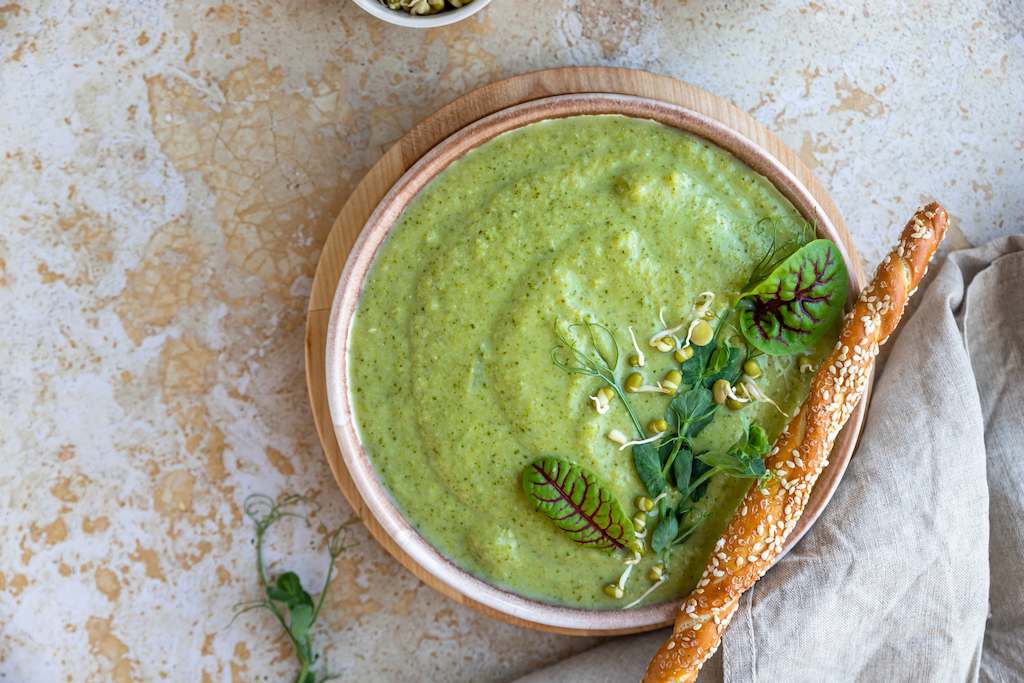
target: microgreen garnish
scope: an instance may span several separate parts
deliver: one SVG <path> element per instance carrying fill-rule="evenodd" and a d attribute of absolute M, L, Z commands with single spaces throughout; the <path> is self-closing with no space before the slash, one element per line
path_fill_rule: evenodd
<path fill-rule="evenodd" d="M 645 355 L 637 342 L 635 334 L 631 325 L 628 329 L 632 345 L 635 353 L 631 358 L 631 365 L 635 367 L 644 367 L 646 363 Z"/>
<path fill-rule="evenodd" d="M 613 390 L 625 407 L 638 433 L 643 437 L 643 427 L 625 396 L 624 388 L 616 380 L 616 372 L 620 357 L 618 344 L 613 333 L 604 325 L 590 321 L 568 324 L 568 334 L 562 331 L 562 327 L 557 320 L 554 327 L 559 343 L 551 352 L 552 360 L 556 366 L 569 373 L 597 377 Z M 582 351 L 577 343 L 569 337 L 575 329 L 583 329 L 590 342 L 590 350 Z"/>
<path fill-rule="evenodd" d="M 828 240 L 818 239 L 803 246 L 774 267 L 768 276 L 744 291 L 738 303 L 740 331 L 752 346 L 767 354 L 782 355 L 807 352 L 841 314 L 846 299 L 848 275 L 840 253 L 835 244 Z"/>
<path fill-rule="evenodd" d="M 668 574 L 663 575 L 645 591 L 640 596 L 629 603 L 623 606 L 623 609 L 631 609 L 639 604 L 658 588 L 668 579 Z"/>
<path fill-rule="evenodd" d="M 667 559 L 668 554 L 672 549 L 681 545 L 695 532 L 707 517 L 707 512 L 702 512 L 686 525 L 680 524 L 690 510 L 677 508 L 676 510 L 670 510 L 655 530 L 651 539 L 651 547 L 653 551 L 660 554 Z"/>
<path fill-rule="evenodd" d="M 522 476 L 522 487 L 536 508 L 548 517 L 577 543 L 597 548 L 624 550 L 635 547 L 634 526 L 613 494 L 592 472 L 576 464 L 553 457 L 545 457 L 533 462 L 524 469 Z"/>
<path fill-rule="evenodd" d="M 622 382 L 618 376 L 619 346 L 612 329 L 593 321 L 554 326 L 559 345 L 551 352 L 554 363 L 566 372 L 599 378 L 606 386 L 590 397 L 598 413 L 604 416 L 613 398 L 620 399 L 638 435 L 632 440 L 617 428 L 605 435 L 622 450 L 631 447 L 635 470 L 648 495 L 639 497 L 634 520 L 608 513 L 607 522 L 623 528 L 632 521 L 629 533 L 639 539 L 618 581 L 604 586 L 604 592 L 614 599 L 623 598 L 626 581 L 644 551 L 643 541 L 650 533 L 650 549 L 661 557 L 648 577 L 654 584 L 626 607 L 636 606 L 666 580 L 671 551 L 687 541 L 708 516 L 698 505 L 713 478 L 720 475 L 757 480 L 760 487 L 772 476 L 764 462 L 770 446 L 765 432 L 758 424 L 748 424 L 743 437 L 724 452 L 696 452 L 694 438 L 713 421 L 721 405 L 735 411 L 754 401 L 764 401 L 785 412 L 757 385 L 763 371 L 757 356 L 807 353 L 842 312 L 849 278 L 837 247 L 827 240 L 814 240 L 811 226 L 802 222 L 802 233 L 786 242 L 778 240 L 779 219 L 768 218 L 755 227 L 772 231 L 770 244 L 731 306 L 711 314 L 715 293 L 703 291 L 696 298 L 689 316 L 670 326 L 661 308 L 658 312 L 660 327 L 646 342 L 652 348 L 673 354 L 680 367 L 670 370 L 661 381 L 649 386 L 640 372 L 630 370 Z M 524 475 L 524 487 L 551 518 L 569 533 L 581 533 L 606 547 L 620 547 L 589 528 L 579 511 L 580 503 L 552 493 L 549 482 L 528 481 L 530 467 Z M 638 392 L 671 395 L 664 417 L 650 421 L 646 434 L 627 396 Z M 583 490 L 594 488 L 590 474 L 572 464 L 549 457 L 531 465 L 537 473 L 548 467 L 572 468 L 573 477 L 584 479 Z M 633 350 L 628 363 L 635 369 L 647 363 L 632 326 L 628 331 Z M 607 500 L 618 506 L 609 492 Z"/>
<path fill-rule="evenodd" d="M 638 476 L 650 495 L 656 497 L 665 491 L 667 482 L 663 472 L 658 448 L 649 443 L 644 444 L 635 444 L 632 449 L 633 460 Z"/>
<path fill-rule="evenodd" d="M 780 242 L 778 238 L 779 230 L 779 224 L 783 219 L 775 217 L 767 217 L 762 219 L 754 226 L 754 230 L 759 232 L 767 229 L 771 233 L 769 245 L 765 252 L 752 269 L 747 281 L 741 290 L 747 292 L 767 278 L 784 261 L 804 245 L 812 240 L 814 236 L 814 230 L 808 222 L 801 222 L 797 236 L 785 242 Z"/>
<path fill-rule="evenodd" d="M 760 388 L 755 379 L 747 375 L 744 375 L 740 385 L 744 388 L 751 400 L 768 402 L 771 405 L 782 415 L 788 418 L 789 414 L 782 410 L 778 403 L 771 398 Z"/>
<path fill-rule="evenodd" d="M 760 479 L 766 475 L 764 457 L 771 447 L 765 432 L 758 424 L 750 424 L 745 434 L 726 453 L 707 453 L 697 456 L 699 460 L 711 468 L 689 484 L 689 491 L 693 491 L 708 479 L 719 473 L 724 473 L 737 478 Z"/>
<path fill-rule="evenodd" d="M 292 571 L 285 571 L 270 580 L 264 556 L 264 543 L 266 535 L 272 526 L 283 518 L 292 517 L 308 521 L 307 517 L 296 512 L 294 507 L 310 502 L 303 495 L 284 495 L 277 500 L 261 494 L 253 494 L 246 499 L 244 505 L 245 514 L 255 523 L 255 549 L 258 579 L 264 598 L 239 604 L 232 621 L 247 612 L 263 608 L 273 614 L 292 644 L 300 669 L 294 683 L 320 683 L 340 677 L 336 674 L 318 673 L 313 670 L 320 656 L 315 652 L 312 641 L 312 631 L 324 602 L 334 571 L 337 558 L 350 546 L 344 544 L 343 532 L 354 520 L 347 522 L 325 536 L 329 558 L 325 580 L 316 600 L 305 590 L 298 575 Z"/>
<path fill-rule="evenodd" d="M 631 447 L 636 472 L 651 497 L 657 501 L 656 523 L 652 524 L 651 549 L 660 554 L 666 564 L 671 550 L 686 542 L 706 518 L 706 512 L 690 514 L 703 488 L 703 480 L 690 487 L 691 479 L 706 474 L 705 480 L 721 471 L 731 475 L 731 470 L 713 470 L 696 461 L 691 441 L 712 421 L 719 406 L 712 398 L 711 384 L 722 378 L 731 383 L 739 379 L 746 356 L 744 350 L 719 341 L 730 311 L 725 311 L 715 322 L 712 333 L 702 346 L 694 346 L 694 352 L 671 377 L 671 388 L 651 387 L 653 392 L 675 394 L 667 407 L 665 419 L 660 421 L 666 427 L 647 437 L 626 394 L 645 390 L 640 374 L 633 372 L 621 385 L 618 379 L 619 348 L 614 334 L 607 326 L 590 321 L 563 326 L 556 323 L 555 330 L 560 344 L 551 352 L 554 363 L 567 372 L 600 378 L 611 389 L 623 404 L 638 434 L 638 439 L 628 440 L 618 429 L 608 433 L 608 437 L 622 448 Z M 585 534 L 581 542 L 598 543 L 605 547 L 618 547 L 593 530 L 579 510 L 579 501 L 572 501 L 551 486 L 552 474 L 544 469 L 573 473 L 570 478 L 591 475 L 577 466 L 554 458 L 546 458 L 528 467 L 524 474 L 524 487 L 537 506 L 566 531 Z M 636 557 L 626 562 L 626 568 L 617 583 L 604 587 L 610 596 L 620 596 Z M 641 510 L 641 517 L 633 527 L 641 539 L 646 533 L 645 512 Z M 575 329 L 582 331 L 587 347 L 575 342 L 570 336 Z M 703 292 L 700 306 L 702 313 L 714 296 Z M 657 335 L 661 339 L 671 338 L 672 329 L 668 328 Z"/>

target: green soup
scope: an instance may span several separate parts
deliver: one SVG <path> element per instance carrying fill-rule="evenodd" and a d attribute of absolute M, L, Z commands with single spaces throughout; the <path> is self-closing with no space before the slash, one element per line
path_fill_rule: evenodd
<path fill-rule="evenodd" d="M 723 304 L 736 296 L 772 237 L 755 227 L 763 217 L 780 217 L 795 237 L 800 214 L 768 181 L 724 151 L 703 140 L 653 122 L 614 116 L 585 116 L 538 123 L 505 134 L 467 154 L 430 183 L 404 213 L 378 254 L 359 306 L 352 331 L 350 365 L 356 420 L 368 453 L 398 505 L 428 541 L 471 573 L 526 596 L 570 606 L 615 608 L 640 595 L 652 585 L 645 576 L 657 559 L 649 551 L 627 584 L 624 600 L 612 600 L 601 591 L 623 572 L 620 554 L 577 545 L 531 505 L 520 484 L 522 469 L 541 455 L 556 455 L 596 472 L 631 516 L 635 498 L 645 494 L 629 453 L 605 438 L 612 429 L 635 435 L 621 403 L 599 416 L 589 398 L 601 385 L 598 379 L 567 374 L 552 363 L 555 321 L 599 320 L 613 328 L 624 351 L 619 373 L 628 372 L 628 326 L 633 326 L 648 361 L 642 371 L 650 384 L 679 364 L 646 344 L 660 327 L 659 309 L 671 325 L 686 318 L 698 293 L 712 290 Z M 654 603 L 681 596 L 693 588 L 716 541 L 751 481 L 716 475 L 697 506 L 709 515 L 693 536 L 670 555 L 669 578 L 645 600 Z M 696 449 L 726 449 L 756 420 L 774 439 L 786 419 L 768 403 L 758 402 L 739 411 L 719 410 L 714 422 L 697 437 Z M 808 384 L 791 357 L 762 358 L 761 388 L 790 414 L 804 397 Z M 642 421 L 663 417 L 668 398 L 655 394 L 638 394 L 632 401 Z"/>

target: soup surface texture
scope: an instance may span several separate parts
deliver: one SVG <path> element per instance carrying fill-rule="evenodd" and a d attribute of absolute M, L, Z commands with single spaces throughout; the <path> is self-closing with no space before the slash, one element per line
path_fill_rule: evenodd
<path fill-rule="evenodd" d="M 600 415 L 589 398 L 602 384 L 595 378 L 568 374 L 552 363 L 556 321 L 598 320 L 613 330 L 623 351 L 618 373 L 628 373 L 631 325 L 647 358 L 643 373 L 650 384 L 678 365 L 671 354 L 652 350 L 646 342 L 660 327 L 659 310 L 671 326 L 690 315 L 698 293 L 713 291 L 721 308 L 733 301 L 773 237 L 761 219 L 773 217 L 778 239 L 796 238 L 801 220 L 795 209 L 767 180 L 713 144 L 654 122 L 615 116 L 584 116 L 537 123 L 502 135 L 467 154 L 434 179 L 409 206 L 378 253 L 363 292 L 352 330 L 349 369 L 358 430 L 371 458 L 398 505 L 428 541 L 471 573 L 523 595 L 569 606 L 618 608 L 652 585 L 645 575 L 657 559 L 648 551 L 618 601 L 601 590 L 623 571 L 622 554 L 577 545 L 533 506 L 521 487 L 521 470 L 541 455 L 554 455 L 579 464 L 597 474 L 632 516 L 635 498 L 645 494 L 629 453 L 606 438 L 614 428 L 636 438 L 621 403 Z M 715 542 L 751 481 L 715 475 L 698 507 L 709 515 L 689 540 L 671 553 L 668 579 L 644 601 L 650 604 L 681 596 L 694 586 Z M 737 411 L 723 409 L 697 438 L 695 450 L 725 450 L 756 420 L 773 440 L 786 420 L 770 403 L 758 402 Z M 762 357 L 761 389 L 790 414 L 803 398 L 809 384 L 793 357 Z M 642 422 L 665 415 L 666 396 L 639 393 L 631 398 Z"/>

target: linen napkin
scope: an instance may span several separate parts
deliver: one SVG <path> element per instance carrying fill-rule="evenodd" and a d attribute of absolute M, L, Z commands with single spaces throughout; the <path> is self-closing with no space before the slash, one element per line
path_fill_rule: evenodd
<path fill-rule="evenodd" d="M 858 681 L 1005 682 L 1024 680 L 1024 296 L 1024 236 L 1015 236 L 949 255 L 918 297 L 915 310 L 905 320 L 879 373 L 861 442 L 837 492 L 810 532 L 743 599 L 717 655 L 701 670 L 701 683 Z M 618 639 L 521 679 L 517 683 L 607 683 L 640 680 L 648 661 L 668 632 Z"/>

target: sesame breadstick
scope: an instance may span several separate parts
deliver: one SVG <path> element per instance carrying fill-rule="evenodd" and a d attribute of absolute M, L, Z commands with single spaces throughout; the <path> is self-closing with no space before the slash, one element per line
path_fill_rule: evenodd
<path fill-rule="evenodd" d="M 834 350 L 816 372 L 807 398 L 778 438 L 765 463 L 772 475 L 762 486 L 752 486 L 713 551 L 699 583 L 681 605 L 672 634 L 653 657 L 642 683 L 689 683 L 696 680 L 699 669 L 715 651 L 742 595 L 772 564 L 804 510 L 817 477 L 826 465 L 834 440 L 856 406 L 868 382 L 878 350 L 897 326 L 909 297 L 914 293 L 947 228 L 948 216 L 943 206 L 933 203 L 917 211 L 902 232 L 898 245 L 883 260 L 872 279 L 846 317 Z"/>

